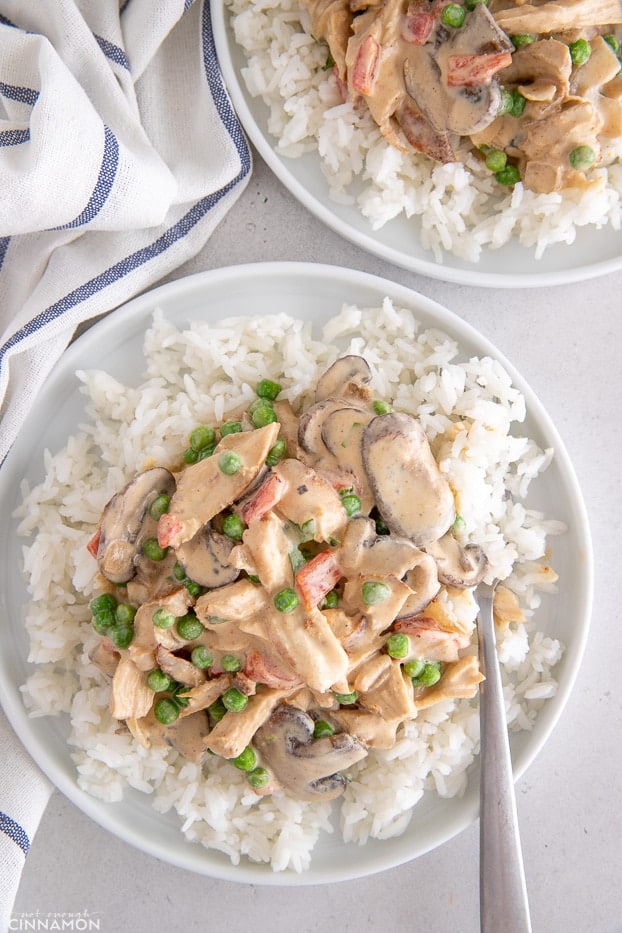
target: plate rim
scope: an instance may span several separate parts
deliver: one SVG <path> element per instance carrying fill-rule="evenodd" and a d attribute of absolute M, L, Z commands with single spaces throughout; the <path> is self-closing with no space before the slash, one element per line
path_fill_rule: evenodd
<path fill-rule="evenodd" d="M 381 276 L 342 266 L 296 261 L 272 261 L 237 264 L 200 272 L 157 286 L 126 302 L 82 333 L 66 351 L 63 370 L 73 366 L 75 372 L 80 351 L 89 341 L 96 342 L 106 329 L 114 331 L 122 317 L 148 326 L 148 316 L 162 302 L 195 292 L 199 294 L 215 286 L 241 278 L 267 281 L 308 278 L 318 281 L 326 280 L 348 286 L 353 284 L 371 289 L 379 298 L 386 293 L 395 301 L 403 301 L 417 313 L 417 308 L 433 316 L 440 328 L 447 327 L 458 341 L 476 342 L 482 353 L 490 354 L 505 367 L 513 383 L 525 397 L 527 409 L 552 442 L 574 508 L 578 510 L 577 533 L 583 544 L 583 566 L 582 605 L 578 614 L 584 623 L 572 642 L 572 653 L 552 711 L 544 717 L 538 739 L 514 757 L 514 781 L 518 780 L 540 753 L 565 710 L 574 687 L 589 635 L 594 582 L 594 560 L 589 519 L 576 474 L 562 438 L 542 403 L 511 362 L 491 341 L 453 311 L 411 288 Z M 155 840 L 146 841 L 122 822 L 116 821 L 114 829 L 103 815 L 109 806 L 78 787 L 74 773 L 60 767 L 46 748 L 42 749 L 29 725 L 31 721 L 25 708 L 0 679 L 0 702 L 10 723 L 27 751 L 51 781 L 70 801 L 107 831 L 148 854 L 194 872 L 227 881 L 277 886 L 324 884 L 366 877 L 416 858 L 445 843 L 469 826 L 478 815 L 477 802 L 471 802 L 441 840 L 405 857 L 398 853 L 393 858 L 389 848 L 376 863 L 362 872 L 343 864 L 337 878 L 333 869 L 323 871 L 312 864 L 307 873 L 298 874 L 291 871 L 274 873 L 269 866 L 245 861 L 236 866 L 208 864 L 210 850 L 204 850 L 199 843 L 188 842 L 188 855 L 171 858 L 164 845 Z M 11 450 L 0 470 L 0 499 L 5 495 L 6 477 L 12 475 L 14 455 Z M 205 855 L 206 865 L 197 865 L 197 849 Z M 19 434 L 14 450 L 19 451 Z"/>
<path fill-rule="evenodd" d="M 477 263 L 472 264 L 473 268 L 455 268 L 436 262 L 430 253 L 430 259 L 409 258 L 400 250 L 376 240 L 370 225 L 369 232 L 356 229 L 342 220 L 331 210 L 329 196 L 324 202 L 307 190 L 289 167 L 285 157 L 281 157 L 260 126 L 248 103 L 248 95 L 234 66 L 229 51 L 231 40 L 230 29 L 226 21 L 227 12 L 224 0 L 211 0 L 210 7 L 211 26 L 219 65 L 231 104 L 250 140 L 273 173 L 302 206 L 334 232 L 367 252 L 406 270 L 448 283 L 478 287 L 512 289 L 563 286 L 602 277 L 622 270 L 622 254 L 584 266 L 575 263 L 567 268 L 522 274 L 479 272 Z M 529 249 L 511 240 L 509 244 L 524 249 Z M 532 257 L 535 265 L 540 261 Z"/>

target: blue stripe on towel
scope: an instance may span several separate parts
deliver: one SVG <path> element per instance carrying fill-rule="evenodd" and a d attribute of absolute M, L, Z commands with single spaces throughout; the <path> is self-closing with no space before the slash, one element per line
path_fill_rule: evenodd
<path fill-rule="evenodd" d="M 25 129 L 21 130 L 12 130 L 0 131 L 0 147 L 7 147 L 21 144 L 29 141 L 30 137 L 30 133 L 29 129 Z"/>
<path fill-rule="evenodd" d="M 8 99 L 14 100 L 31 105 L 36 103 L 39 95 L 38 91 L 30 88 L 10 85 L 0 81 L 0 94 Z"/>
<path fill-rule="evenodd" d="M 6 835 L 22 849 L 25 856 L 28 852 L 30 847 L 30 840 L 23 827 L 6 814 L 0 811 L 0 831 Z"/>
<path fill-rule="evenodd" d="M 217 64 L 209 11 L 209 3 L 206 1 L 203 11 L 203 22 L 202 26 L 204 66 L 209 87 L 218 112 L 237 150 L 241 165 L 238 175 L 222 188 L 197 202 L 179 221 L 149 245 L 140 249 L 80 286 L 46 309 L 12 335 L 0 349 L 0 365 L 4 365 L 4 359 L 8 352 L 23 340 L 59 317 L 64 313 L 161 254 L 189 233 L 251 170 L 251 156 L 244 134 L 230 105 Z M 0 267 L 3 257 L 3 242 L 0 238 Z M 9 242 L 6 237 L 5 253 Z"/>
<path fill-rule="evenodd" d="M 104 125 L 104 152 L 97 182 L 88 203 L 82 212 L 72 221 L 54 229 L 68 229 L 77 227 L 89 222 L 99 213 L 106 201 L 113 187 L 119 163 L 119 145 L 115 136 L 108 127 Z"/>
<path fill-rule="evenodd" d="M 0 237 L 0 270 L 1 270 L 10 242 L 11 238 L 9 237 Z"/>
<path fill-rule="evenodd" d="M 101 50 L 108 59 L 129 71 L 130 67 L 127 57 L 123 49 L 102 37 L 94 33 L 94 37 Z"/>

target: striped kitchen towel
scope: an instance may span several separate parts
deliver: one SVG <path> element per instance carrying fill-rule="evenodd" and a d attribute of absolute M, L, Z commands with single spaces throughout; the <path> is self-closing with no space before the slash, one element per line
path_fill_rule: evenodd
<path fill-rule="evenodd" d="M 211 31 L 209 0 L 0 0 L 0 464 L 7 452 L 44 379 L 70 341 L 78 325 L 112 309 L 141 292 L 197 253 L 245 186 L 251 169 L 250 151 L 222 84 Z"/>
<path fill-rule="evenodd" d="M 3 753 L 0 768 L 0 931 L 9 930 L 11 912 L 26 856 L 51 792 L 51 785 L 30 759 L 0 709 L 0 747 Z"/>

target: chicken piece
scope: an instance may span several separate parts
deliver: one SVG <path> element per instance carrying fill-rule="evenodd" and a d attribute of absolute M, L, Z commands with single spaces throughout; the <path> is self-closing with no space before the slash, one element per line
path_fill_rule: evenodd
<path fill-rule="evenodd" d="M 358 703 L 361 707 L 381 717 L 387 721 L 402 721 L 413 718 L 415 714 L 415 708 L 414 697 L 411 679 L 404 673 L 400 662 L 389 659 L 389 664 L 385 666 L 384 672 L 378 677 L 368 690 L 359 694 Z"/>
<path fill-rule="evenodd" d="M 292 546 L 284 530 L 283 521 L 272 512 L 268 512 L 264 517 L 257 521 L 253 521 L 243 533 L 242 544 L 236 550 L 245 550 L 248 563 L 259 578 L 264 589 L 270 594 L 291 584 L 293 575 L 289 554 Z M 236 554 L 232 559 L 237 562 L 240 556 Z"/>
<path fill-rule="evenodd" d="M 414 705 L 417 710 L 424 709 L 448 698 L 471 698 L 475 696 L 481 682 L 484 678 L 479 669 L 478 661 L 475 656 L 470 655 L 464 657 L 453 663 L 449 664 L 444 668 L 441 678 L 433 687 L 423 688 L 414 696 Z"/>
<path fill-rule="evenodd" d="M 523 34 L 534 34 L 538 35 L 564 32 L 568 30 L 579 30 L 591 27 L 622 23 L 622 0 L 566 0 L 562 3 L 553 1 L 537 5 L 525 3 L 495 13 L 495 19 L 500 28 L 510 35 Z"/>
<path fill-rule="evenodd" d="M 256 731 L 268 718 L 279 702 L 287 696 L 292 691 L 287 689 L 275 689 L 259 687 L 256 694 L 250 698 L 245 708 L 239 712 L 228 711 L 214 727 L 204 741 L 205 746 L 216 754 L 226 758 L 235 758 L 249 745 Z"/>
<path fill-rule="evenodd" d="M 202 595 L 197 601 L 194 608 L 197 616 L 204 626 L 208 627 L 217 626 L 228 621 L 234 621 L 238 623 L 259 613 L 269 604 L 268 596 L 262 588 L 253 584 L 249 579 L 244 578 L 226 586 L 208 592 Z"/>
<path fill-rule="evenodd" d="M 368 748 L 390 749 L 396 744 L 396 733 L 400 720 L 387 720 L 382 716 L 363 710 L 341 707 L 338 711 L 332 714 L 332 718 L 350 734 L 356 737 Z"/>
<path fill-rule="evenodd" d="M 184 698 L 189 701 L 187 706 L 183 707 L 180 712 L 180 717 L 187 717 L 200 710 L 206 709 L 222 695 L 231 686 L 231 675 L 223 673 L 192 687 L 183 693 Z"/>
<path fill-rule="evenodd" d="M 245 674 L 256 682 L 272 688 L 288 689 L 302 684 L 301 678 L 268 648 L 262 646 L 262 648 L 249 651 L 246 657 L 243 670 Z"/>
<path fill-rule="evenodd" d="M 313 529 L 313 539 L 318 542 L 325 542 L 341 536 L 345 528 L 347 517 L 339 495 L 327 480 L 311 468 L 296 460 L 286 459 L 277 464 L 273 471 L 286 483 L 286 490 L 279 500 L 277 507 L 278 512 L 295 524 Z"/>
<path fill-rule="evenodd" d="M 349 613 L 363 615 L 370 621 L 370 634 L 377 634 L 388 628 L 399 614 L 401 609 L 411 592 L 410 588 L 400 580 L 391 576 L 356 576 L 347 579 L 343 591 L 343 602 L 345 610 Z"/>
<path fill-rule="evenodd" d="M 189 661 L 177 656 L 160 645 L 156 651 L 156 658 L 157 664 L 162 671 L 170 676 L 173 680 L 191 687 L 196 687 L 204 683 L 206 679 L 206 675 L 205 671 L 199 669 Z"/>
<path fill-rule="evenodd" d="M 308 11 L 311 22 L 311 31 L 315 37 L 323 39 L 327 42 L 339 75 L 343 79 L 345 75 L 345 53 L 353 17 L 348 0 L 303 0 L 303 5 Z"/>
<path fill-rule="evenodd" d="M 278 435 L 279 427 L 277 421 L 255 430 L 229 434 L 221 439 L 212 455 L 186 468 L 179 476 L 176 489 L 171 499 L 169 511 L 160 517 L 158 524 L 158 540 L 161 547 L 175 547 L 189 540 L 217 514 L 240 497 L 256 477 L 263 466 L 267 455 Z M 221 455 L 234 454 L 239 457 L 241 467 L 232 473 L 221 470 Z"/>
<path fill-rule="evenodd" d="M 151 708 L 155 692 L 148 687 L 146 672 L 139 670 L 129 657 L 121 657 L 115 671 L 112 681 L 109 705 L 110 713 L 113 718 L 121 720 L 132 719 L 139 719 L 147 714 Z"/>
<path fill-rule="evenodd" d="M 266 633 L 268 643 L 296 674 L 311 690 L 322 693 L 345 680 L 349 664 L 348 656 L 322 613 L 316 609 L 306 611 L 301 605 L 291 612 L 282 613 L 271 607 L 265 611 L 262 620 Z"/>
<path fill-rule="evenodd" d="M 410 644 L 409 658 L 423 659 L 431 661 L 437 661 L 450 662 L 458 660 L 459 651 L 467 647 L 470 641 L 469 636 L 443 630 L 434 619 L 419 616 L 414 618 L 405 618 L 396 621 L 393 627 L 394 631 L 408 635 Z"/>

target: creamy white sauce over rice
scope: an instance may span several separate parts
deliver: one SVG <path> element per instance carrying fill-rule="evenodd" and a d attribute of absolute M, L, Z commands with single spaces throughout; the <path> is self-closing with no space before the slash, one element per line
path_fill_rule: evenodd
<path fill-rule="evenodd" d="M 448 252 L 466 261 L 477 262 L 485 249 L 495 249 L 513 241 L 532 250 L 537 260 L 554 244 L 573 244 L 579 228 L 587 225 L 620 229 L 622 221 L 622 140 L 612 140 L 605 159 L 612 163 L 593 170 L 593 178 L 602 178 L 602 188 L 537 194 L 519 183 L 511 190 L 504 189 L 466 146 L 459 154 L 461 161 L 442 165 L 416 153 L 398 151 L 384 139 L 368 112 L 349 101 L 343 102 L 334 75 L 326 69 L 327 47 L 312 36 L 307 14 L 296 0 L 227 0 L 234 36 L 247 61 L 241 75 L 251 97 L 261 99 L 268 108 L 267 128 L 279 154 L 292 159 L 315 152 L 326 180 L 329 198 L 341 204 L 356 204 L 374 231 L 400 216 L 413 219 L 413 243 L 418 242 L 440 263 Z"/>
<path fill-rule="evenodd" d="M 205 764 L 191 764 L 170 747 L 141 748 L 109 713 L 110 682 L 89 657 L 99 640 L 90 623 L 89 600 L 97 593 L 93 560 L 86 547 L 107 501 L 133 474 L 152 464 L 176 464 L 189 432 L 198 423 L 214 423 L 253 398 L 255 384 L 266 375 L 282 384 L 284 397 L 294 399 L 309 392 L 319 376 L 338 356 L 348 353 L 364 356 L 372 369 L 374 392 L 420 419 L 440 466 L 454 488 L 470 541 L 483 546 L 490 563 L 489 575 L 501 578 L 519 597 L 526 621 L 508 624 L 498 634 L 510 729 L 530 730 L 541 706 L 557 691 L 553 671 L 564 646 L 539 630 L 538 611 L 543 593 L 554 592 L 554 576 L 547 564 L 547 537 L 565 531 L 561 523 L 525 505 L 531 482 L 549 466 L 554 452 L 542 450 L 516 428 L 525 417 L 525 401 L 501 366 L 489 357 L 461 360 L 455 341 L 436 329 L 423 330 L 410 311 L 398 309 L 387 298 L 380 309 L 345 306 L 316 339 L 309 324 L 282 314 L 260 318 L 236 318 L 212 326 L 198 321 L 180 331 L 157 310 L 144 341 L 146 366 L 135 384 L 125 385 L 102 371 L 80 372 L 88 418 L 60 452 L 45 454 L 45 480 L 30 490 L 24 483 L 19 532 L 30 539 L 24 548 L 24 568 L 32 598 L 25 617 L 35 669 L 22 690 L 31 716 L 67 715 L 71 723 L 69 742 L 80 788 L 105 801 L 120 801 L 127 785 L 150 795 L 157 812 L 176 811 L 186 838 L 225 853 L 235 865 L 243 857 L 270 864 L 274 871 L 307 869 L 320 834 L 338 829 L 346 842 L 364 843 L 368 838 L 387 839 L 404 831 L 425 793 L 449 797 L 463 794 L 479 742 L 478 701 L 449 699 L 423 710 L 401 729 L 398 745 L 388 751 L 374 750 L 350 770 L 348 786 L 337 804 L 299 802 L 283 795 L 255 796 L 242 775 L 226 761 L 210 756 Z"/>

